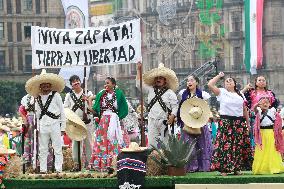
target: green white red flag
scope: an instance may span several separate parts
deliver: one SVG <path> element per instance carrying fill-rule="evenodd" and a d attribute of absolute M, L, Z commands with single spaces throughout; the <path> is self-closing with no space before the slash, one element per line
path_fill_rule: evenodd
<path fill-rule="evenodd" d="M 264 0 L 245 0 L 245 60 L 246 70 L 251 72 L 249 73 L 254 74 L 258 73 L 257 72 L 256 70 L 261 68 L 262 64 L 263 57 L 262 42 L 262 30 L 263 10 L 263 6 Z"/>

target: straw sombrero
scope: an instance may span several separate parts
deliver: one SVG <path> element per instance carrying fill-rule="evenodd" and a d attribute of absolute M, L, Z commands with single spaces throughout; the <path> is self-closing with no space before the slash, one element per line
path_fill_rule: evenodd
<path fill-rule="evenodd" d="M 67 119 L 65 131 L 69 138 L 76 141 L 81 141 L 87 137 L 87 129 L 84 122 L 83 122 L 77 114 L 70 109 L 68 108 L 66 108 L 64 109 L 66 118 Z"/>
<path fill-rule="evenodd" d="M 173 89 L 171 90 L 176 91 L 179 85 L 177 76 L 176 75 L 174 71 L 168 68 L 164 67 L 164 64 L 162 63 L 160 63 L 158 67 L 159 68 L 155 68 L 143 74 L 143 80 L 145 84 L 152 86 L 154 86 L 155 78 L 158 77 L 162 77 L 166 78 L 168 88 Z"/>
<path fill-rule="evenodd" d="M 51 85 L 51 90 L 54 91 L 60 92 L 64 89 L 65 85 L 64 79 L 60 76 L 56 74 L 50 73 L 46 73 L 46 71 L 47 70 L 43 69 L 40 75 L 37 75 L 29 79 L 26 83 L 25 88 L 28 94 L 29 94 L 35 97 L 38 96 L 41 91 L 40 90 L 40 84 L 45 83 L 50 83 Z"/>
<path fill-rule="evenodd" d="M 15 150 L 4 148 L 6 147 L 1 146 L 0 149 L 0 155 L 5 155 L 14 154 L 17 152 Z"/>
<path fill-rule="evenodd" d="M 180 114 L 181 119 L 184 123 L 186 125 L 193 128 L 200 128 L 204 126 L 207 123 L 210 116 L 210 109 L 206 101 L 203 100 L 199 98 L 191 98 L 185 101 L 184 101 L 181 107 Z"/>
<path fill-rule="evenodd" d="M 141 147 L 137 144 L 139 143 L 133 142 L 131 142 L 128 148 L 125 148 L 121 149 L 121 152 L 142 152 L 148 149 L 147 147 Z"/>
<path fill-rule="evenodd" d="M 2 130 L 6 132 L 9 132 L 10 130 L 10 128 L 5 125 L 0 124 L 0 130 Z"/>

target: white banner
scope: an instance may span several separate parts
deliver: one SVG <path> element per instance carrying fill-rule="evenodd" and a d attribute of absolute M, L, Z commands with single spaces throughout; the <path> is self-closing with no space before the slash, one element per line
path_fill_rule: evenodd
<path fill-rule="evenodd" d="M 65 14 L 65 29 L 81 28 L 85 28 L 89 26 L 89 19 L 88 6 L 88 0 L 79 0 L 81 1 L 75 0 L 61 0 Z M 79 76 L 81 81 L 83 81 L 84 77 L 84 67 L 64 67 L 60 69 L 59 74 L 61 76 L 65 79 L 66 86 L 70 88 L 72 88 L 71 87 L 68 80 L 71 76 L 75 74 Z M 87 70 L 86 80 L 88 80 L 90 71 L 90 67 L 87 67 L 86 72 Z"/>
<path fill-rule="evenodd" d="M 31 30 L 32 60 L 32 65 L 33 69 L 50 68 L 55 68 L 79 66 L 94 66 L 109 65 L 129 63 L 136 63 L 141 60 L 141 44 L 140 21 L 139 19 L 133 20 L 105 27 L 91 28 L 60 29 L 32 26 Z"/>

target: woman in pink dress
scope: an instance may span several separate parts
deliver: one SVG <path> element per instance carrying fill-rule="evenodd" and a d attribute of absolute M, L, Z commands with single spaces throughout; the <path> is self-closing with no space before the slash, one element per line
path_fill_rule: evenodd
<path fill-rule="evenodd" d="M 255 78 L 255 87 L 253 88 L 251 84 L 248 84 L 242 91 L 244 94 L 248 102 L 248 107 L 253 111 L 254 106 L 258 103 L 259 99 L 263 97 L 269 97 L 271 105 L 272 108 L 273 106 L 276 110 L 278 108 L 279 102 L 276 98 L 274 93 L 270 90 L 268 90 L 267 86 L 267 82 L 265 77 L 263 76 L 259 76 Z"/>

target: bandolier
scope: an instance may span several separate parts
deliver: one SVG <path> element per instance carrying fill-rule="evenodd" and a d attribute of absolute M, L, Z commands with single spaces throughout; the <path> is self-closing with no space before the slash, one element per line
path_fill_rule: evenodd
<path fill-rule="evenodd" d="M 51 112 L 48 111 L 48 108 L 56 92 L 57 91 L 52 91 L 52 94 L 48 96 L 48 98 L 44 106 L 41 99 L 41 96 L 40 96 L 37 98 L 39 106 L 40 106 L 41 112 L 39 119 L 41 120 L 44 115 L 46 115 L 54 119 L 58 119 L 60 116 L 61 115 L 56 115 Z"/>

